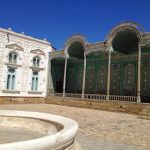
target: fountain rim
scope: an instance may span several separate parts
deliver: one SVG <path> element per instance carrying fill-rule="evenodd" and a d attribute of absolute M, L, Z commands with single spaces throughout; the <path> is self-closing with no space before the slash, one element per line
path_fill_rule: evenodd
<path fill-rule="evenodd" d="M 8 110 L 0 110 L 0 116 L 5 117 L 19 117 L 24 118 L 39 119 L 44 121 L 53 122 L 59 124 L 63 126 L 63 129 L 59 131 L 52 135 L 47 135 L 43 137 L 35 139 L 24 141 L 15 142 L 11 143 L 0 144 L 0 150 L 39 150 L 43 150 L 47 148 L 56 149 L 58 150 L 62 148 L 63 147 L 70 146 L 73 144 L 78 128 L 78 123 L 72 119 L 57 115 L 47 113 L 43 112 L 24 111 Z"/>

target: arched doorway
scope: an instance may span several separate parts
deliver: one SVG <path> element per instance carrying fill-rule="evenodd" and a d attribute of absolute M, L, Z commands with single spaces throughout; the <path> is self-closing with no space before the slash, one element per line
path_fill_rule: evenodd
<path fill-rule="evenodd" d="M 77 36 L 70 38 L 66 45 L 67 49 L 66 50 L 66 54 L 68 55 L 67 62 L 66 79 L 66 88 L 65 92 L 68 93 L 74 93 L 81 94 L 82 92 L 82 86 L 83 74 L 83 70 L 84 54 L 85 44 L 83 40 L 80 36 L 76 37 Z"/>
<path fill-rule="evenodd" d="M 113 50 L 111 60 L 110 87 L 110 94 L 112 95 L 137 96 L 137 89 L 138 61 L 138 57 L 139 43 L 141 40 L 142 35 L 140 30 L 138 30 L 138 25 L 134 23 L 132 23 L 126 22 L 119 25 L 114 28 L 110 33 L 108 37 L 108 46 L 112 46 Z"/>

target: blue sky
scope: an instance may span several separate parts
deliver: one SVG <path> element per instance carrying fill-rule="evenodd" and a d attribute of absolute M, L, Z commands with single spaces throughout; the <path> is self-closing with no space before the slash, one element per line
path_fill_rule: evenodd
<path fill-rule="evenodd" d="M 15 31 L 21 33 L 23 30 L 26 35 L 29 35 L 41 39 L 45 38 L 54 45 L 57 49 L 63 48 L 65 41 L 73 34 L 79 33 L 86 36 L 87 40 L 91 42 L 103 41 L 111 29 L 117 24 L 123 21 L 127 20 L 131 20 L 141 24 L 144 27 L 145 31 L 150 31 L 150 0 L 0 0 L 0 27 L 5 28 L 11 27 Z"/>

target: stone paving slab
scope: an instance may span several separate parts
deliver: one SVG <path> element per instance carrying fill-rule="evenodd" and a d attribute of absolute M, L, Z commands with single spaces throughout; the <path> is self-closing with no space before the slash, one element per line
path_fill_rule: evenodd
<path fill-rule="evenodd" d="M 75 120 L 79 123 L 79 130 L 77 138 L 77 140 L 80 144 L 82 146 L 83 150 L 149 150 L 150 148 L 150 120 L 146 120 L 140 119 L 135 115 L 126 114 L 120 113 L 109 112 L 97 110 L 93 110 L 73 107 L 69 107 L 56 105 L 44 104 L 24 104 L 20 105 L 0 105 L 0 109 L 10 109 L 23 110 L 36 111 L 47 112 L 64 116 L 71 118 Z"/>
<path fill-rule="evenodd" d="M 112 141 L 99 138 L 96 138 L 84 135 L 83 133 L 78 133 L 77 140 L 77 141 L 81 146 L 82 144 L 83 150 L 146 150 L 143 148 L 134 146 L 121 143 L 117 142 L 114 142 Z"/>

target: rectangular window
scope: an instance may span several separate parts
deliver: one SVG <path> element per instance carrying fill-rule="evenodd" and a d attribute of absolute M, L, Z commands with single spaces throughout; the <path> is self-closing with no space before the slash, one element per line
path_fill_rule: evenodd
<path fill-rule="evenodd" d="M 10 90 L 14 90 L 15 88 L 15 82 L 16 74 L 16 70 L 11 68 L 8 69 L 7 80 L 7 87 L 6 88 Z"/>
<path fill-rule="evenodd" d="M 13 63 L 16 64 L 17 62 L 17 54 L 15 52 L 11 52 L 9 55 L 9 63 Z"/>
<path fill-rule="evenodd" d="M 34 91 L 38 91 L 38 82 L 39 78 L 38 80 L 39 76 L 38 78 L 38 72 L 33 72 L 32 77 L 32 81 L 31 90 Z"/>
<path fill-rule="evenodd" d="M 39 67 L 40 63 L 40 58 L 38 57 L 34 57 L 33 60 L 33 66 L 38 67 Z"/>

